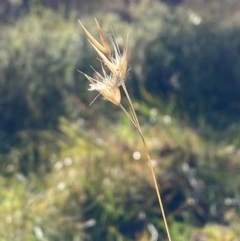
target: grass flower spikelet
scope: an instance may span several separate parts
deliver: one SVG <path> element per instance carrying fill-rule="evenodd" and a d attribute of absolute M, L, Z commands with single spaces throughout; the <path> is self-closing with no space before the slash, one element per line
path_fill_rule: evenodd
<path fill-rule="evenodd" d="M 79 20 L 79 22 L 89 39 L 88 39 L 90 43 L 101 58 L 102 74 L 96 71 L 95 72 L 97 75 L 97 79 L 89 76 L 83 73 L 86 78 L 91 82 L 89 90 L 91 91 L 94 90 L 98 91 L 103 97 L 111 102 L 116 105 L 120 106 L 121 97 L 120 93 L 119 86 L 124 85 L 123 84 L 126 79 L 127 72 L 128 54 L 128 38 L 127 41 L 126 48 L 121 55 L 121 53 L 117 42 L 113 36 L 110 37 L 110 41 L 113 46 L 113 52 L 112 54 L 111 49 L 97 20 L 95 19 L 100 37 L 102 43 L 100 44 L 88 31 L 83 25 Z M 103 66 L 107 67 L 111 73 L 108 75 L 105 70 Z"/>

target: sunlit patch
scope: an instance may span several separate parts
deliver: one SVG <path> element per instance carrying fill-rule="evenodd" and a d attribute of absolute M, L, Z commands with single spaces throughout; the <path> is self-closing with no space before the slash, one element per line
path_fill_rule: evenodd
<path fill-rule="evenodd" d="M 196 204 L 197 201 L 195 201 L 197 200 L 191 197 L 190 197 L 188 198 L 187 199 L 187 203 L 188 205 L 192 205 Z"/>
<path fill-rule="evenodd" d="M 86 121 L 82 118 L 80 118 L 77 120 L 77 124 L 80 126 L 83 126 L 85 122 Z"/>
<path fill-rule="evenodd" d="M 30 198 L 27 202 L 28 205 L 32 205 L 34 201 L 34 199 Z"/>
<path fill-rule="evenodd" d="M 7 165 L 7 169 L 6 167 L 7 171 L 8 172 L 13 172 L 14 170 L 14 165 L 12 164 Z"/>
<path fill-rule="evenodd" d="M 66 186 L 64 182 L 60 182 L 59 184 L 58 182 L 57 189 L 60 191 L 64 190 Z"/>
<path fill-rule="evenodd" d="M 82 229 L 86 229 L 92 227 L 96 225 L 96 220 L 94 219 L 89 219 L 89 220 L 83 223 L 80 228 Z"/>
<path fill-rule="evenodd" d="M 227 198 L 224 199 L 224 204 L 228 206 L 231 206 L 240 205 L 240 200 L 239 199 L 227 197 Z"/>
<path fill-rule="evenodd" d="M 139 160 L 141 157 L 141 156 L 140 152 L 136 151 L 133 153 L 133 157 L 135 160 Z"/>
<path fill-rule="evenodd" d="M 66 157 L 63 161 L 63 162 L 66 166 L 71 165 L 73 161 L 72 158 L 68 157 Z"/>
<path fill-rule="evenodd" d="M 70 178 L 71 177 L 75 177 L 76 175 L 76 171 L 74 170 L 70 170 L 69 173 Z"/>
<path fill-rule="evenodd" d="M 120 168 L 112 168 L 112 170 L 110 170 L 111 174 L 115 176 L 122 176 L 123 173 Z"/>
<path fill-rule="evenodd" d="M 170 124 L 171 122 L 171 117 L 169 115 L 165 115 L 164 117 L 163 115 L 163 122 L 167 124 Z"/>
<path fill-rule="evenodd" d="M 157 161 L 155 159 L 151 159 L 151 163 L 150 163 L 152 167 L 156 167 L 157 165 Z"/>
<path fill-rule="evenodd" d="M 155 137 L 151 139 L 152 143 L 154 146 L 158 146 L 159 142 L 158 138 Z"/>
<path fill-rule="evenodd" d="M 227 147 L 226 145 L 225 152 L 228 154 L 230 154 L 234 153 L 235 149 L 235 146 L 233 145 L 228 145 Z"/>
<path fill-rule="evenodd" d="M 148 231 L 150 232 L 151 236 L 150 240 L 153 241 L 157 241 L 158 239 L 158 232 L 155 226 L 153 225 L 155 224 L 149 223 L 147 226 Z"/>
<path fill-rule="evenodd" d="M 97 145 L 100 146 L 104 145 L 103 144 L 103 140 L 100 138 L 96 138 L 95 140 Z"/>
<path fill-rule="evenodd" d="M 232 205 L 233 201 L 232 198 L 227 197 L 227 198 L 224 199 L 224 201 L 225 205 L 229 206 Z"/>
<path fill-rule="evenodd" d="M 7 223 L 12 223 L 13 219 L 12 215 L 7 215 L 6 219 L 5 219 Z"/>
<path fill-rule="evenodd" d="M 190 11 L 188 12 L 189 16 L 189 20 L 192 24 L 197 25 L 198 25 L 202 22 L 202 18 L 200 17 L 201 16 L 192 11 Z"/>
<path fill-rule="evenodd" d="M 60 161 L 59 161 L 55 163 L 54 167 L 57 171 L 61 169 L 63 167 L 63 163 Z"/>
<path fill-rule="evenodd" d="M 103 183 L 103 185 L 107 187 L 108 188 L 109 188 L 113 189 L 114 187 L 114 183 L 110 180 L 112 179 L 106 178 L 104 178 Z"/>
<path fill-rule="evenodd" d="M 43 240 L 44 237 L 42 229 L 38 226 L 35 226 L 34 228 L 34 232 L 36 236 L 37 239 L 39 240 Z"/>
<path fill-rule="evenodd" d="M 140 213 L 139 211 L 138 218 L 142 220 L 146 219 L 146 213 L 142 211 Z"/>
<path fill-rule="evenodd" d="M 21 173 L 17 173 L 16 178 L 17 176 L 18 181 L 22 183 L 26 183 L 27 182 L 27 178 L 22 174 Z"/>
<path fill-rule="evenodd" d="M 152 108 L 150 111 L 150 115 L 152 116 L 156 116 L 158 112 L 159 111 L 155 108 Z"/>
<path fill-rule="evenodd" d="M 183 172 L 187 173 L 187 171 L 188 173 L 190 169 L 188 163 L 184 162 L 182 165 L 182 168 Z"/>

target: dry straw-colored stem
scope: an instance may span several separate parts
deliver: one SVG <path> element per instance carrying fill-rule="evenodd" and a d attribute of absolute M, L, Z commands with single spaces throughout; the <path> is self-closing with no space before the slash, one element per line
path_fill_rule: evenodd
<path fill-rule="evenodd" d="M 130 97 L 128 94 L 125 84 L 123 88 L 125 93 L 126 93 L 130 106 L 131 111 L 133 118 L 132 122 L 135 123 L 135 126 L 139 133 L 143 142 L 146 153 L 148 165 L 149 165 L 153 179 L 156 192 L 157 195 L 160 208 L 163 218 L 168 238 L 169 241 L 171 241 L 171 237 L 164 209 L 161 196 L 156 178 L 156 177 L 152 164 L 151 159 L 146 143 L 145 139 L 143 134 L 134 108 Z M 121 108 L 125 110 L 122 106 Z M 126 110 L 125 112 L 127 113 Z"/>
<path fill-rule="evenodd" d="M 114 37 L 110 37 L 110 40 L 113 46 L 114 53 L 112 53 L 111 49 L 97 20 L 95 19 L 102 44 L 99 43 L 88 31 L 83 25 L 79 20 L 79 22 L 89 39 L 90 43 L 101 58 L 102 74 L 94 70 L 96 73 L 97 78 L 95 79 L 83 73 L 86 78 L 90 81 L 90 91 L 95 90 L 99 92 L 99 94 L 94 100 L 101 94 L 103 97 L 121 108 L 129 118 L 139 133 L 143 142 L 147 158 L 147 161 L 150 168 L 153 179 L 156 192 L 161 212 L 163 217 L 164 223 L 169 241 L 171 241 L 171 238 L 166 217 L 163 205 L 162 200 L 151 159 L 146 143 L 145 139 L 140 126 L 136 113 L 127 89 L 125 83 L 127 73 L 128 55 L 128 36 L 126 43 L 125 51 L 121 54 L 116 40 Z M 125 93 L 130 106 L 130 113 L 122 106 L 120 92 L 119 88 L 121 85 Z M 103 66 L 106 66 L 110 72 L 108 76 Z"/>

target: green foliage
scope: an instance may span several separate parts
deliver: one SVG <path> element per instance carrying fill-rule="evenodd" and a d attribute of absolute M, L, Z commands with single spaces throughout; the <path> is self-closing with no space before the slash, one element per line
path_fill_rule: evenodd
<path fill-rule="evenodd" d="M 81 39 L 81 33 L 76 32 L 78 28 L 74 24 L 67 22 L 59 16 L 45 9 L 40 16 L 33 15 L 29 15 L 16 23 L 16 26 L 5 28 L 0 37 L 1 48 L 0 51 L 0 70 L 1 74 L 0 79 L 0 141 L 1 139 L 0 152 L 1 164 L 6 165 L 8 157 L 4 155 L 13 152 L 12 147 L 21 149 L 19 161 L 24 162 L 28 162 L 24 156 L 24 149 L 27 150 L 26 155 L 28 156 L 32 155 L 34 162 L 44 158 L 39 150 L 39 143 L 45 142 L 47 134 L 43 130 L 56 130 L 58 122 L 59 115 L 74 116 L 84 104 L 81 104 L 86 97 L 83 90 L 79 96 L 79 89 L 86 88 L 85 82 L 81 82 L 81 75 L 76 71 L 84 60 L 87 64 L 88 58 L 85 49 L 86 42 Z M 32 167 L 37 166 L 32 162 Z"/>
<path fill-rule="evenodd" d="M 81 128 L 77 123 L 70 123 L 64 119 L 61 120 L 61 129 L 65 137 L 59 141 L 63 163 L 68 157 L 74 163 L 72 167 L 79 178 L 76 183 L 81 183 L 83 193 L 80 192 L 70 196 L 70 200 L 74 202 L 81 199 L 82 213 L 83 217 L 82 221 L 95 220 L 95 225 L 84 231 L 93 240 L 100 238 L 105 240 L 134 238 L 141 234 L 143 235 L 148 223 L 153 223 L 161 233 L 163 229 L 157 204 L 155 192 L 151 182 L 151 178 L 142 149 L 141 142 L 134 137 L 135 133 L 130 124 L 125 118 L 118 120 L 119 124 L 115 125 L 111 124 L 111 128 L 105 129 L 104 126 L 109 126 L 109 122 L 100 117 L 94 128 L 97 132 L 90 129 L 85 129 L 85 123 Z M 226 200 L 231 196 L 233 201 L 239 187 L 233 185 L 236 174 L 239 170 L 239 165 L 234 164 L 234 155 L 230 158 L 227 153 L 221 151 L 222 148 L 209 143 L 202 139 L 190 128 L 182 128 L 174 117 L 160 115 L 155 109 L 150 110 L 140 104 L 137 109 L 143 120 L 149 121 L 153 124 L 145 124 L 144 133 L 148 133 L 147 143 L 153 158 L 160 168 L 155 170 L 160 177 L 159 182 L 166 209 L 172 219 L 170 228 L 177 241 L 191 236 L 191 228 L 186 227 L 189 223 L 196 225 L 202 225 L 208 220 L 226 221 L 224 214 L 233 208 L 237 213 L 237 206 L 229 205 Z M 134 160 L 132 156 L 136 151 L 140 151 L 140 160 Z M 210 144 L 215 151 L 210 151 L 205 147 Z M 156 127 L 160 124 L 164 127 L 161 131 Z M 156 117 L 156 122 L 152 123 L 152 116 Z M 183 223 L 175 222 L 174 219 L 184 221 Z"/>
<path fill-rule="evenodd" d="M 76 66 L 84 57 L 84 52 L 80 50 L 84 45 L 76 31 L 74 25 L 67 24 L 63 20 L 52 13 L 45 11 L 41 17 L 29 16 L 16 23 L 16 27 L 7 29 L 1 37 L 1 41 L 3 48 L 0 53 L 1 69 L 1 78 L 0 82 L 1 88 L 1 111 L 4 117 L 1 121 L 1 129 L 4 129 L 8 134 L 24 128 L 49 128 L 55 126 L 59 114 L 66 114 L 67 110 L 67 99 L 68 89 L 72 89 L 76 82 L 74 75 L 76 71 Z"/>
<path fill-rule="evenodd" d="M 150 43 L 146 49 L 145 59 L 146 71 L 146 80 L 153 80 L 151 81 L 146 81 L 146 88 L 153 94 L 158 96 L 160 92 L 168 101 L 169 96 L 175 95 L 177 99 L 177 109 L 181 111 L 187 112 L 190 117 L 196 121 L 202 114 L 216 128 L 238 119 L 239 105 L 239 65 L 240 63 L 238 38 L 239 40 L 239 28 L 225 29 L 221 28 L 215 23 L 203 23 L 198 26 L 193 25 L 189 20 L 181 16 L 175 15 L 167 21 L 164 29 L 159 33 L 159 37 Z M 222 118 L 223 113 L 229 118 Z M 147 66 L 146 63 L 152 63 Z"/>
<path fill-rule="evenodd" d="M 69 222 L 67 214 L 64 215 L 60 213 L 66 213 L 63 207 L 67 207 L 68 205 L 68 191 L 62 189 L 61 183 L 55 186 L 53 185 L 47 185 L 44 179 L 38 180 L 33 177 L 27 178 L 17 173 L 13 178 L 9 179 L 0 178 L 2 188 L 0 193 L 1 201 L 0 213 L 2 221 L 0 232 L 1 240 L 4 241 L 11 240 L 22 241 L 27 240 L 31 241 L 42 240 L 73 240 L 74 237 L 80 240 L 80 232 L 75 229 L 73 223 Z M 71 207 L 68 207 L 70 211 Z"/>
<path fill-rule="evenodd" d="M 232 227 L 227 227 L 214 224 L 209 224 L 202 230 L 197 232 L 197 230 L 193 236 L 193 241 L 201 239 L 205 239 L 211 241 L 235 241 L 233 240 L 239 241 L 239 229 L 237 232 L 236 227 L 234 224 Z"/>
<path fill-rule="evenodd" d="M 131 70 L 128 77 L 130 90 L 135 97 L 150 100 L 146 95 L 146 90 L 157 99 L 161 98 L 168 102 L 175 98 L 176 100 L 176 108 L 178 112 L 197 123 L 200 118 L 205 118 L 213 127 L 218 128 L 226 127 L 228 124 L 238 120 L 239 106 L 239 72 L 238 67 L 240 63 L 239 52 L 239 27 L 223 27 L 218 22 L 208 21 L 202 18 L 195 13 L 179 8 L 171 10 L 164 5 L 154 1 L 143 0 L 130 5 L 129 12 L 134 20 L 130 24 L 126 22 L 121 21 L 119 16 L 115 14 L 103 15 L 99 14 L 98 18 L 105 29 L 111 29 L 113 25 L 115 33 L 120 34 L 125 38 L 127 32 L 129 32 L 130 42 L 131 47 L 130 64 Z M 192 16 L 199 19 L 200 22 L 194 22 Z M 120 46 L 123 41 L 119 38 Z M 228 118 L 223 118 L 223 114 Z"/>
<path fill-rule="evenodd" d="M 171 223 L 171 227 L 172 239 L 178 241 L 192 240 L 191 239 L 191 235 L 193 227 L 186 222 L 176 222 L 176 221 Z"/>
<path fill-rule="evenodd" d="M 125 116 L 119 115 L 118 122 L 114 124 L 100 115 L 96 123 L 86 119 L 81 121 L 71 122 L 64 118 L 60 119 L 60 133 L 52 140 L 58 148 L 51 156 L 50 171 L 38 177 L 34 174 L 24 178 L 17 170 L 7 170 L 11 173 L 11 177 L 2 178 L 2 186 L 8 185 L 8 189 L 4 189 L 0 192 L 3 202 L 1 217 L 4 221 L 1 232 L 5 240 L 13 240 L 18 232 L 21 240 L 36 240 L 39 236 L 43 239 L 60 240 L 86 240 L 141 240 L 152 235 L 147 228 L 149 224 L 153 224 L 158 231 L 161 238 L 166 237 L 163 233 L 164 228 L 158 206 L 155 192 L 145 158 L 140 138 L 137 138 L 130 122 Z M 239 164 L 235 163 L 236 154 L 230 155 L 219 146 L 211 145 L 211 151 L 205 147 L 210 145 L 190 128 L 181 126 L 173 116 L 162 115 L 155 109 L 151 109 L 139 104 L 136 109 L 140 115 L 147 138 L 146 140 L 156 166 L 155 170 L 158 176 L 158 180 L 170 223 L 170 228 L 174 238 L 180 240 L 188 239 L 193 233 L 193 228 L 188 225 L 198 225 L 204 220 L 223 220 L 227 221 L 236 219 L 237 213 L 237 196 L 234 196 L 238 189 L 234 172 L 239 173 Z M 137 151 L 140 155 L 140 159 L 132 157 Z M 231 216 L 230 220 L 224 216 L 227 212 Z M 191 178 L 195 179 L 196 185 L 192 185 Z M 198 190 L 200 195 L 192 196 Z M 233 234 L 238 231 L 233 228 Z M 225 159 L 220 162 L 220 157 Z M 227 202 L 228 197 L 231 203 Z"/>
<path fill-rule="evenodd" d="M 3 221 L 0 230 L 2 241 L 14 240 L 145 240 L 151 237 L 147 224 L 153 224 L 159 232 L 160 239 L 165 238 L 163 225 L 149 171 L 147 167 L 141 142 L 128 119 L 120 114 L 113 106 L 102 100 L 87 109 L 87 105 L 95 97 L 95 93 L 87 93 L 87 83 L 77 69 L 89 74 L 93 72 L 89 66 L 95 62 L 87 40 L 76 20 L 66 20 L 61 16 L 48 10 L 40 9 L 36 14 L 31 14 L 19 20 L 15 25 L 2 28 L 0 39 L 0 135 L 1 197 L 0 217 Z M 239 237 L 239 229 L 235 225 L 239 211 L 239 124 L 232 125 L 224 132 L 217 132 L 205 121 L 210 119 L 215 123 L 220 113 L 224 113 L 224 119 L 217 122 L 231 122 L 238 114 L 239 104 L 238 37 L 239 29 L 223 29 L 212 23 L 204 23 L 197 26 L 190 23 L 188 13 L 182 9 L 173 10 L 155 1 L 142 0 L 130 5 L 129 12 L 133 21 L 129 23 L 120 20 L 117 14 L 95 14 L 104 30 L 114 29 L 120 48 L 128 31 L 130 39 L 130 69 L 127 84 L 132 96 L 146 101 L 156 108 L 151 109 L 142 103 L 134 103 L 140 118 L 156 171 L 174 240 L 198 240 L 199 235 L 217 241 L 225 232 L 227 241 Z M 197 131 L 185 122 L 176 118 L 176 112 L 181 112 L 185 119 L 195 118 L 201 125 L 201 132 Z M 97 29 L 92 27 L 94 23 L 93 16 L 85 17 L 80 20 L 97 37 Z M 200 226 L 209 222 L 220 222 L 229 224 L 226 230 L 214 225 L 210 225 L 192 232 L 195 226 Z M 140 155 L 140 159 L 134 159 L 133 155 Z"/>

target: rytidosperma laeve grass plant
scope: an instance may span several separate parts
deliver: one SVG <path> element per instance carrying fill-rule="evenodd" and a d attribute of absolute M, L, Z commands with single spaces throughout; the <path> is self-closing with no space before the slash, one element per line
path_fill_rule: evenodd
<path fill-rule="evenodd" d="M 128 63 L 128 56 L 129 52 L 128 37 L 127 38 L 125 50 L 121 53 L 117 42 L 113 35 L 109 36 L 113 51 L 112 51 L 110 46 L 97 20 L 95 20 L 101 40 L 102 44 L 99 43 L 88 31 L 83 25 L 79 20 L 79 22 L 88 37 L 89 42 L 101 58 L 100 61 L 101 65 L 102 73 L 100 73 L 95 70 L 95 79 L 81 72 L 90 82 L 90 86 L 89 90 L 91 91 L 95 90 L 99 92 L 97 96 L 94 100 L 100 95 L 101 95 L 107 100 L 120 107 L 127 115 L 139 133 L 143 142 L 146 153 L 148 164 L 150 168 L 154 183 L 160 207 L 163 217 L 164 222 L 166 229 L 168 240 L 171 241 L 171 238 L 165 214 L 156 178 L 147 146 L 135 111 L 130 97 L 127 90 L 125 83 L 126 78 L 128 71 L 127 67 Z M 129 103 L 130 107 L 130 113 L 122 106 L 121 102 L 121 98 L 120 87 L 122 87 L 125 93 Z M 105 69 L 106 67 L 110 73 L 108 74 Z"/>

